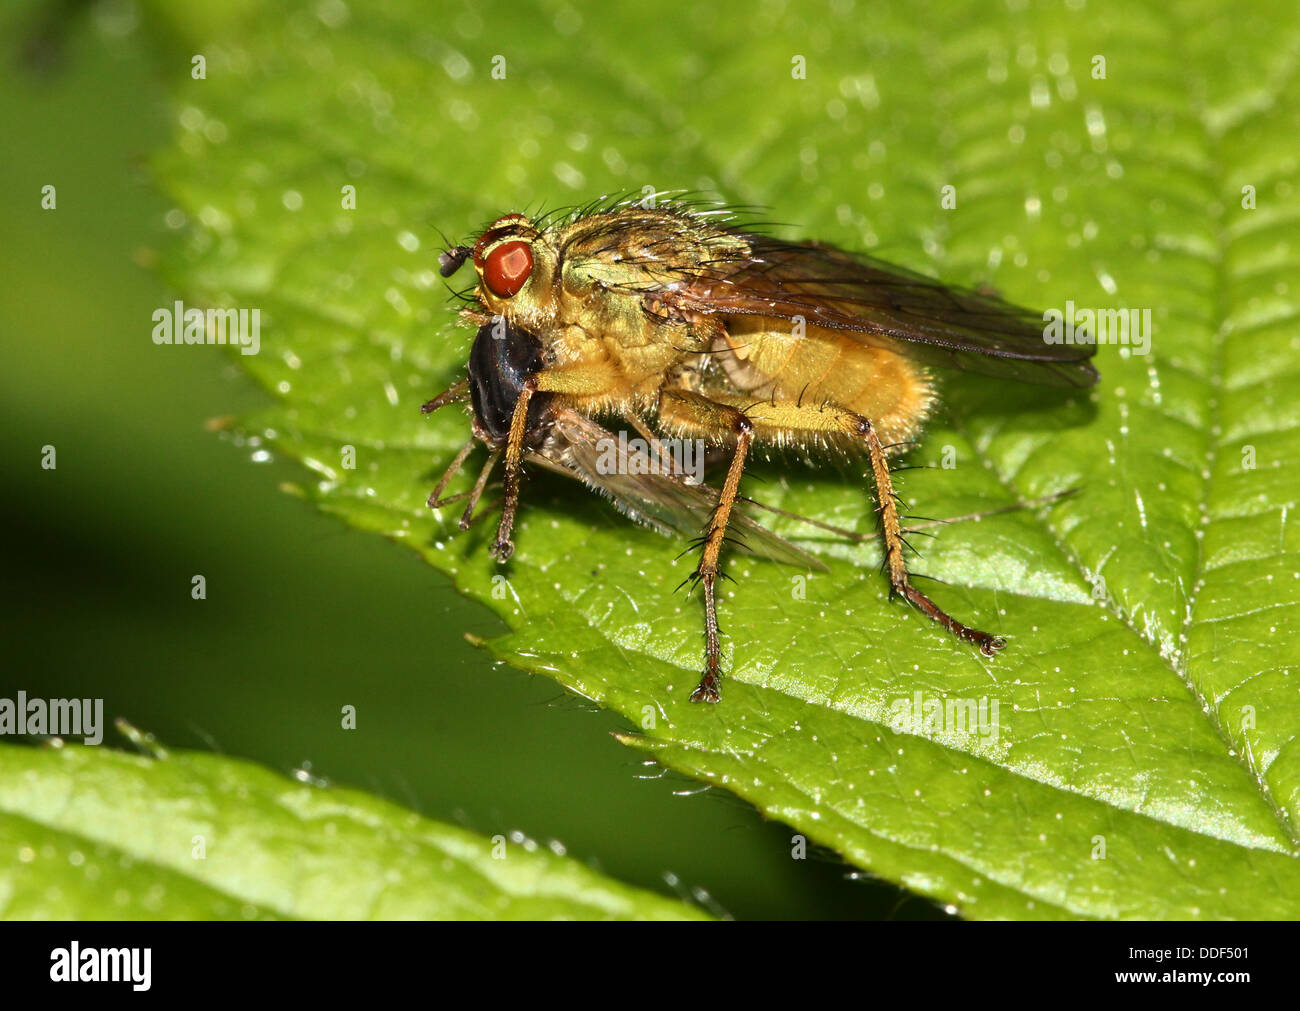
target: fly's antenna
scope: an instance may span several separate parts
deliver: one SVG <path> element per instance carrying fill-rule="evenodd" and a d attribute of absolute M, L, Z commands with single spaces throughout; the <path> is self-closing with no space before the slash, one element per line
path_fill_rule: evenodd
<path fill-rule="evenodd" d="M 468 257 L 472 255 L 473 251 L 472 247 L 462 246 L 454 246 L 441 253 L 438 258 L 440 275 L 444 278 L 448 278 L 458 271 Z"/>
<path fill-rule="evenodd" d="M 447 278 L 458 271 L 465 261 L 473 253 L 473 248 L 464 246 L 453 246 L 445 234 L 435 224 L 434 228 L 438 233 L 444 243 L 445 251 L 440 254 L 438 259 L 440 274 L 443 278 Z"/>

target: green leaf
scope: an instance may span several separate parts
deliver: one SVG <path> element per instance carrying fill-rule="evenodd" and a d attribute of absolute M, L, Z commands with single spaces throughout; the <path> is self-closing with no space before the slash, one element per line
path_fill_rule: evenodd
<path fill-rule="evenodd" d="M 450 7 L 433 17 L 415 0 L 376 12 L 325 5 L 263 22 L 256 37 L 209 47 L 209 78 L 184 90 L 177 143 L 156 165 L 188 221 L 167 264 L 188 298 L 263 310 L 261 354 L 238 359 L 276 401 L 239 427 L 251 446 L 297 457 L 317 475 L 300 493 L 349 523 L 408 545 L 510 624 L 491 652 L 627 715 L 645 734 L 625 739 L 666 765 L 732 791 L 860 866 L 975 917 L 1273 917 L 1297 915 L 1300 773 L 1293 609 L 1300 595 L 1294 468 L 1300 441 L 1295 170 L 1300 18 L 1293 4 L 1007 4 L 1000 8 L 835 3 L 821 11 L 693 6 L 688 23 L 547 2 Z M 689 705 L 703 650 L 701 603 L 673 591 L 695 563 L 564 480 L 538 475 L 527 486 L 506 595 L 495 594 L 485 528 L 462 534 L 423 503 L 449 455 L 469 436 L 465 416 L 419 417 L 417 405 L 461 376 L 471 333 L 457 328 L 436 270 L 440 228 L 457 241 L 499 213 L 645 188 L 702 189 L 770 207 L 784 234 L 835 242 L 1035 306 L 1151 309 L 1151 348 L 1100 347 L 1100 388 L 1076 398 L 963 376 L 946 379 L 947 405 L 912 453 L 900 490 L 915 515 L 952 518 L 1080 488 L 1056 504 L 954 524 L 917 543 L 937 601 L 963 620 L 1008 636 L 1010 647 L 990 663 L 888 597 L 878 551 L 779 523 L 831 566 L 813 576 L 747 557 L 731 558 L 722 609 L 729 673 L 719 707 Z M 746 489 L 771 504 L 866 532 L 875 520 L 860 466 L 787 460 L 754 466 Z M 988 733 L 905 718 L 914 702 L 998 706 Z"/>
<path fill-rule="evenodd" d="M 10 919 L 223 919 L 300 918 L 323 919 L 629 919 L 702 918 L 694 908 L 610 881 L 573 860 L 523 838 L 495 842 L 356 791 L 295 781 L 250 763 L 214 755 L 174 752 L 158 759 L 84 746 L 42 750 L 0 745 L 0 852 L 0 915 Z"/>

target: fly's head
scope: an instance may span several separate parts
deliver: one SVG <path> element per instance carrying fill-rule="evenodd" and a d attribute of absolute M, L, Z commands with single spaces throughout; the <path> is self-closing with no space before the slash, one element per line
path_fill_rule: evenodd
<path fill-rule="evenodd" d="M 469 259 L 479 278 L 475 294 L 481 309 L 465 313 L 470 319 L 481 320 L 484 316 L 502 318 L 510 324 L 533 330 L 542 330 L 555 316 L 554 281 L 558 259 L 555 247 L 547 234 L 538 230 L 529 219 L 520 214 L 508 214 L 496 220 L 477 240 L 473 246 L 458 246 L 444 252 L 439 259 L 441 276 L 450 277 Z"/>

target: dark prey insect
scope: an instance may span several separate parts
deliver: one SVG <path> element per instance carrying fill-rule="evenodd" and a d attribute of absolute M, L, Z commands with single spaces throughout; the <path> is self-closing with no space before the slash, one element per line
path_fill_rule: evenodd
<path fill-rule="evenodd" d="M 718 702 L 722 666 L 716 603 L 719 557 L 730 527 L 738 527 L 759 553 L 809 565 L 809 557 L 752 521 L 737 507 L 745 464 L 755 445 L 794 446 L 811 455 L 842 452 L 865 455 L 875 487 L 891 590 L 958 637 L 993 657 L 1005 641 L 952 618 L 912 584 L 905 564 L 903 534 L 890 474 L 889 455 L 918 433 L 937 397 L 926 367 L 935 366 L 1069 389 L 1094 385 L 1093 345 L 1046 343 L 1041 316 L 974 291 L 947 287 L 921 275 L 819 243 L 795 243 L 745 231 L 722 213 L 679 202 L 650 207 L 616 199 L 557 218 L 500 217 L 469 246 L 453 247 L 439 259 L 445 277 L 471 259 L 479 280 L 462 318 L 478 326 L 466 379 L 423 406 L 426 413 L 468 398 L 472 403 L 474 436 L 491 450 L 461 524 L 465 526 L 496 462 L 504 458 L 504 502 L 492 554 L 503 563 L 511 555 L 521 467 L 526 458 L 577 477 L 609 494 L 633 517 L 664 530 L 702 530 L 700 561 L 690 580 L 704 589 L 706 642 L 703 675 L 691 701 Z M 724 480 L 716 492 L 679 474 L 646 475 L 628 459 L 615 468 L 596 466 L 597 448 L 610 440 L 596 417 L 624 418 L 654 447 L 661 438 L 698 439 L 731 454 Z M 429 501 L 435 504 L 476 443 L 472 439 L 456 457 Z"/>

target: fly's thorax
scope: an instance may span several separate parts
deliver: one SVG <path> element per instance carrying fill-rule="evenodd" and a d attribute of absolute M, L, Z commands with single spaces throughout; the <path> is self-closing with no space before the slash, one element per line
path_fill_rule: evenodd
<path fill-rule="evenodd" d="M 601 263 L 645 271 L 643 277 L 663 284 L 696 276 L 700 270 L 749 257 L 750 245 L 745 236 L 718 226 L 709 219 L 669 208 L 649 208 L 633 205 L 615 210 L 590 215 L 565 227 L 556 238 L 557 245 L 562 247 L 565 263 L 590 265 L 582 270 L 598 270 Z"/>
<path fill-rule="evenodd" d="M 588 404 L 599 404 L 602 409 L 634 409 L 641 396 L 652 401 L 667 375 L 677 367 L 682 354 L 670 343 L 658 342 L 628 347 L 612 329 L 589 331 L 578 323 L 558 324 L 544 335 L 545 356 L 549 366 L 562 369 L 567 366 L 580 366 L 606 375 L 606 384 L 602 394 L 588 398 Z"/>
<path fill-rule="evenodd" d="M 558 294 L 559 314 L 564 322 L 583 331 L 592 338 L 610 337 L 621 347 L 634 347 L 654 342 L 659 339 L 653 320 L 644 312 L 644 298 L 634 286 L 636 271 L 594 261 L 574 262 L 566 258 Z"/>
<path fill-rule="evenodd" d="M 731 261 L 740 262 L 750 254 L 746 238 L 718 227 L 709 221 L 677 211 L 634 206 L 589 216 L 567 227 L 556 239 L 562 263 L 560 280 L 568 318 L 585 322 L 590 332 L 616 332 L 624 346 L 633 347 L 667 341 L 686 347 L 696 335 L 689 320 L 672 307 L 675 294 L 720 271 Z M 707 348 L 706 340 L 695 351 Z"/>
<path fill-rule="evenodd" d="M 546 338 L 558 361 L 608 359 L 625 390 L 638 390 L 645 386 L 658 387 L 665 373 L 697 349 L 707 348 L 709 342 L 697 333 L 697 327 L 683 319 L 656 314 L 629 278 L 636 273 L 611 270 L 586 272 L 576 267 L 571 270 L 566 258 L 556 320 Z M 622 276 L 624 284 L 597 280 L 598 276 L 609 278 Z"/>

